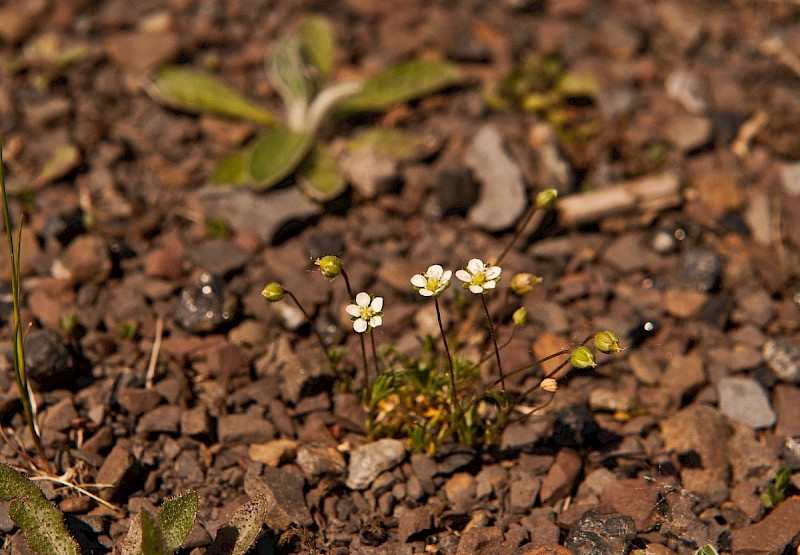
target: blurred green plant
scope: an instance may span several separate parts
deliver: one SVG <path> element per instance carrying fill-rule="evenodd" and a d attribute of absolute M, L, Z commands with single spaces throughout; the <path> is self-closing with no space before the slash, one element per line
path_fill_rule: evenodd
<path fill-rule="evenodd" d="M 249 120 L 265 126 L 259 135 L 243 148 L 224 157 L 218 165 L 213 181 L 219 184 L 248 185 L 261 190 L 269 189 L 292 176 L 309 196 L 320 201 L 332 200 L 344 191 L 346 184 L 329 149 L 319 138 L 320 125 L 334 110 L 344 116 L 368 112 L 380 112 L 398 104 L 422 97 L 463 81 L 463 75 L 456 66 L 443 62 L 420 60 L 406 61 L 373 75 L 365 81 L 332 81 L 337 44 L 331 23 L 319 15 L 306 18 L 296 31 L 279 39 L 273 48 L 267 64 L 270 83 L 282 98 L 286 110 L 283 120 L 234 91 L 208 74 L 183 67 L 167 67 L 157 73 L 150 89 L 155 98 L 176 109 L 194 113 L 210 113 Z"/>
<path fill-rule="evenodd" d="M 791 483 L 791 468 L 783 466 L 777 470 L 774 478 L 761 492 L 759 496 L 766 507 L 770 509 L 785 499 L 787 490 Z"/>

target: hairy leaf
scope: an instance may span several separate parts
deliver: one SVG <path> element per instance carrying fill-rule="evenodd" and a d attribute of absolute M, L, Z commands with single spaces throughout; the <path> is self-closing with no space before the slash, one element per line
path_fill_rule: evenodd
<path fill-rule="evenodd" d="M 250 174 L 254 180 L 257 188 L 265 190 L 279 183 L 294 172 L 307 153 L 312 144 L 310 136 L 281 127 L 274 127 L 269 129 L 254 142 L 250 160 Z"/>
<path fill-rule="evenodd" d="M 390 158 L 400 161 L 413 161 L 422 159 L 432 154 L 436 145 L 432 145 L 430 141 L 419 134 L 396 129 L 388 129 L 374 128 L 361 133 L 347 143 L 347 147 L 351 150 L 357 150 L 367 148 L 373 149 Z"/>
<path fill-rule="evenodd" d="M 62 514 L 47 500 L 41 490 L 33 483 L 9 466 L 0 463 L 0 500 L 11 501 L 8 514 L 18 527 L 23 530 L 30 548 L 41 555 L 79 555 L 79 547 L 65 527 Z"/>
<path fill-rule="evenodd" d="M 323 144 L 317 144 L 298 170 L 297 179 L 304 192 L 310 197 L 321 202 L 326 202 L 339 196 L 346 189 L 346 183 L 330 151 Z"/>
<path fill-rule="evenodd" d="M 198 505 L 198 497 L 196 492 L 190 491 L 164 502 L 158 513 L 156 520 L 162 531 L 165 545 L 168 552 L 172 553 L 180 548 L 191 530 L 196 517 Z"/>
<path fill-rule="evenodd" d="M 254 542 L 260 533 L 266 518 L 268 503 L 264 497 L 259 495 L 253 498 L 238 510 L 231 518 L 229 522 L 218 529 L 214 542 L 208 551 L 208 555 L 244 555 Z"/>
<path fill-rule="evenodd" d="M 208 113 L 249 120 L 266 125 L 274 125 L 278 119 L 269 112 L 238 93 L 208 74 L 184 67 L 166 67 L 158 73 L 153 83 L 152 92 L 155 97 L 172 108 L 198 114 Z"/>
<path fill-rule="evenodd" d="M 464 78 L 459 68 L 452 64 L 437 61 L 411 60 L 386 69 L 368 79 L 361 92 L 349 98 L 340 105 L 340 110 L 347 112 L 372 112 L 385 110 L 397 104 L 425 96 L 447 87 L 461 83 Z"/>
<path fill-rule="evenodd" d="M 141 555 L 168 555 L 169 551 L 167 551 L 164 537 L 161 529 L 156 520 L 145 510 L 141 510 L 140 515 L 140 519 L 142 536 Z"/>
<path fill-rule="evenodd" d="M 712 545 L 706 544 L 695 551 L 695 555 L 718 555 L 718 551 Z"/>
<path fill-rule="evenodd" d="M 249 172 L 250 159 L 252 152 L 252 146 L 226 155 L 220 162 L 212 178 L 212 183 L 222 185 L 239 185 L 249 183 L 253 180 Z"/>
<path fill-rule="evenodd" d="M 312 15 L 305 20 L 297 31 L 301 48 L 309 63 L 313 67 L 317 74 L 315 81 L 320 84 L 328 80 L 332 72 L 336 47 L 336 41 L 331 24 L 328 19 L 320 15 Z"/>

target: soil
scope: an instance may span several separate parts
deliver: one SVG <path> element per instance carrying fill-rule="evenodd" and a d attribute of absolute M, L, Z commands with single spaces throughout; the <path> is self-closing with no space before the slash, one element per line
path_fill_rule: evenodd
<path fill-rule="evenodd" d="M 253 553 L 498 553 L 692 553 L 704 544 L 735 554 L 795 552 L 800 536 L 800 333 L 800 9 L 795 1 L 501 0 L 496 2 L 191 0 L 11 1 L 0 6 L 0 127 L 13 221 L 22 221 L 22 289 L 28 359 L 46 452 L 55 471 L 111 502 L 115 510 L 49 481 L 38 482 L 61 509 L 85 553 L 110 553 L 125 535 L 131 516 L 189 488 L 200 494 L 199 518 L 181 553 L 204 553 L 219 525 L 255 491 L 266 492 L 277 500 Z M 367 439 L 358 393 L 348 392 L 328 371 L 301 316 L 288 300 L 268 305 L 260 294 L 266 282 L 279 281 L 296 294 L 327 341 L 343 345 L 345 373 L 361 384 L 361 348 L 343 308 L 349 301 L 341 282 L 322 279 L 312 261 L 327 253 L 341 256 L 354 288 L 385 297 L 385 316 L 375 338 L 411 355 L 420 351 L 418 338 L 437 331 L 432 305 L 414 293 L 407 279 L 435 262 L 456 270 L 473 257 L 489 260 L 504 248 L 537 191 L 550 187 L 561 193 L 556 216 L 535 220 L 504 260 L 500 290 L 520 271 L 540 275 L 544 282 L 521 300 L 532 320 L 501 353 L 509 369 L 578 343 L 594 330 L 616 330 L 624 349 L 593 368 L 564 375 L 551 403 L 531 417 L 509 426 L 495 444 L 475 450 L 446 444 L 433 456 L 407 451 L 405 442 Z M 214 116 L 185 114 L 160 105 L 147 91 L 154 70 L 172 63 L 213 70 L 223 81 L 277 113 L 281 106 L 262 64 L 276 39 L 312 12 L 328 16 L 338 37 L 337 76 L 361 77 L 410 57 L 450 60 L 469 76 L 464 84 L 370 117 L 334 120 L 322 132 L 355 186 L 328 205 L 307 201 L 293 184 L 256 194 L 209 187 L 217 161 L 256 134 L 257 125 Z M 500 82 L 532 55 L 561 62 L 562 71 L 595 78 L 591 95 L 565 95 L 550 111 L 524 111 L 516 102 L 496 103 Z M 2 300 L 0 417 L 5 433 L 1 460 L 35 474 L 18 444 L 33 454 L 10 365 L 10 302 L 6 283 Z M 433 144 L 423 158 L 374 166 L 346 158 L 344 140 L 372 127 L 404 129 Z M 462 353 L 479 354 L 490 340 L 473 298 L 460 305 L 449 291 L 441 299 Z M 793 470 L 784 501 L 768 509 L 759 497 L 783 465 Z M 0 502 L 3 553 L 30 553 Z M 509 391 L 521 393 L 542 379 L 542 367 L 510 378 Z M 510 334 L 502 293 L 489 298 L 503 339 Z M 518 400 L 520 412 L 547 399 L 542 391 Z M 487 384 L 498 377 L 489 361 L 482 370 Z"/>

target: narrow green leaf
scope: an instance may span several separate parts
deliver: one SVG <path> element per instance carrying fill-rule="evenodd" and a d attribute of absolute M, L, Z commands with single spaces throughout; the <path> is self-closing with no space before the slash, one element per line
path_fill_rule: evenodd
<path fill-rule="evenodd" d="M 327 202 L 339 196 L 346 188 L 346 183 L 330 151 L 323 144 L 317 144 L 299 167 L 297 174 L 297 179 L 304 192 L 313 199 L 322 202 Z"/>
<path fill-rule="evenodd" d="M 158 523 L 145 509 L 140 512 L 140 517 L 142 536 L 141 555 L 167 555 L 171 552 L 167 551 L 163 533 Z"/>
<path fill-rule="evenodd" d="M 312 15 L 305 20 L 298 30 L 298 35 L 301 49 L 310 64 L 317 72 L 316 84 L 321 84 L 328 80 L 333 70 L 336 41 L 331 24 L 328 19 L 320 15 Z"/>
<path fill-rule="evenodd" d="M 79 555 L 79 547 L 65 527 L 62 514 L 48 501 L 38 487 L 14 469 L 0 462 L 0 500 L 10 500 L 9 515 L 18 527 L 25 533 L 28 544 L 32 550 L 42 555 Z"/>
<path fill-rule="evenodd" d="M 81 158 L 80 152 L 76 146 L 70 143 L 58 145 L 41 169 L 35 180 L 35 185 L 42 185 L 56 180 L 66 175 L 80 164 Z"/>
<path fill-rule="evenodd" d="M 248 183 L 252 181 L 249 171 L 250 159 L 253 148 L 245 148 L 227 155 L 220 161 L 212 178 L 212 183 L 222 185 L 239 185 Z"/>
<path fill-rule="evenodd" d="M 258 189 L 265 190 L 277 184 L 293 173 L 306 155 L 312 144 L 311 137 L 282 127 L 274 127 L 269 129 L 259 138 L 254 143 L 250 161 L 250 174 L 253 178 Z"/>
<path fill-rule="evenodd" d="M 464 76 L 457 66 L 445 62 L 421 60 L 410 60 L 378 73 L 367 80 L 361 92 L 349 98 L 340 105 L 340 110 L 346 112 L 368 112 L 385 110 L 397 104 L 428 95 L 447 87 L 463 82 Z"/>
<path fill-rule="evenodd" d="M 170 107 L 192 113 L 202 114 L 207 113 L 249 120 L 266 125 L 274 125 L 278 119 L 269 112 L 238 93 L 208 74 L 183 67 L 167 67 L 158 72 L 152 90 L 156 98 Z"/>
<path fill-rule="evenodd" d="M 347 143 L 347 149 L 352 150 L 371 148 L 390 158 L 400 161 L 413 161 L 422 159 L 431 155 L 438 146 L 419 134 L 396 129 L 388 129 L 374 128 L 361 133 Z"/>
<path fill-rule="evenodd" d="M 158 513 L 156 520 L 162 531 L 165 544 L 168 553 L 173 553 L 180 548 L 191 530 L 197 514 L 198 500 L 197 492 L 189 491 L 177 497 L 165 501 Z"/>
<path fill-rule="evenodd" d="M 215 539 L 208 551 L 208 555 L 243 555 L 255 541 L 260 533 L 266 518 L 268 507 L 267 499 L 260 495 L 255 497 L 236 511 L 229 521 L 218 529 Z"/>

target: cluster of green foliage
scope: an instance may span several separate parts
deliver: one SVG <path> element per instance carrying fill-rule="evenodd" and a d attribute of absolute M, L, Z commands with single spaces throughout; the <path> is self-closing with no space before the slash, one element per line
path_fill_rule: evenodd
<path fill-rule="evenodd" d="M 281 38 L 273 48 L 267 64 L 270 83 L 282 98 L 285 107 L 283 119 L 233 90 L 208 73 L 181 66 L 163 68 L 155 77 L 151 89 L 153 96 L 170 107 L 192 113 L 208 113 L 248 120 L 263 126 L 258 136 L 243 148 L 226 156 L 219 164 L 213 180 L 219 184 L 246 185 L 265 191 L 292 176 L 309 196 L 320 201 L 329 201 L 344 192 L 346 184 L 330 151 L 320 137 L 320 128 L 325 119 L 334 112 L 342 117 L 363 113 L 381 112 L 395 105 L 430 94 L 463 81 L 463 75 L 456 66 L 444 62 L 421 60 L 409 60 L 388 68 L 362 81 L 333 81 L 336 40 L 330 21 L 321 16 L 311 16 L 302 22 L 296 31 Z M 386 131 L 380 141 L 391 143 L 404 140 L 407 135 L 399 131 Z"/>

